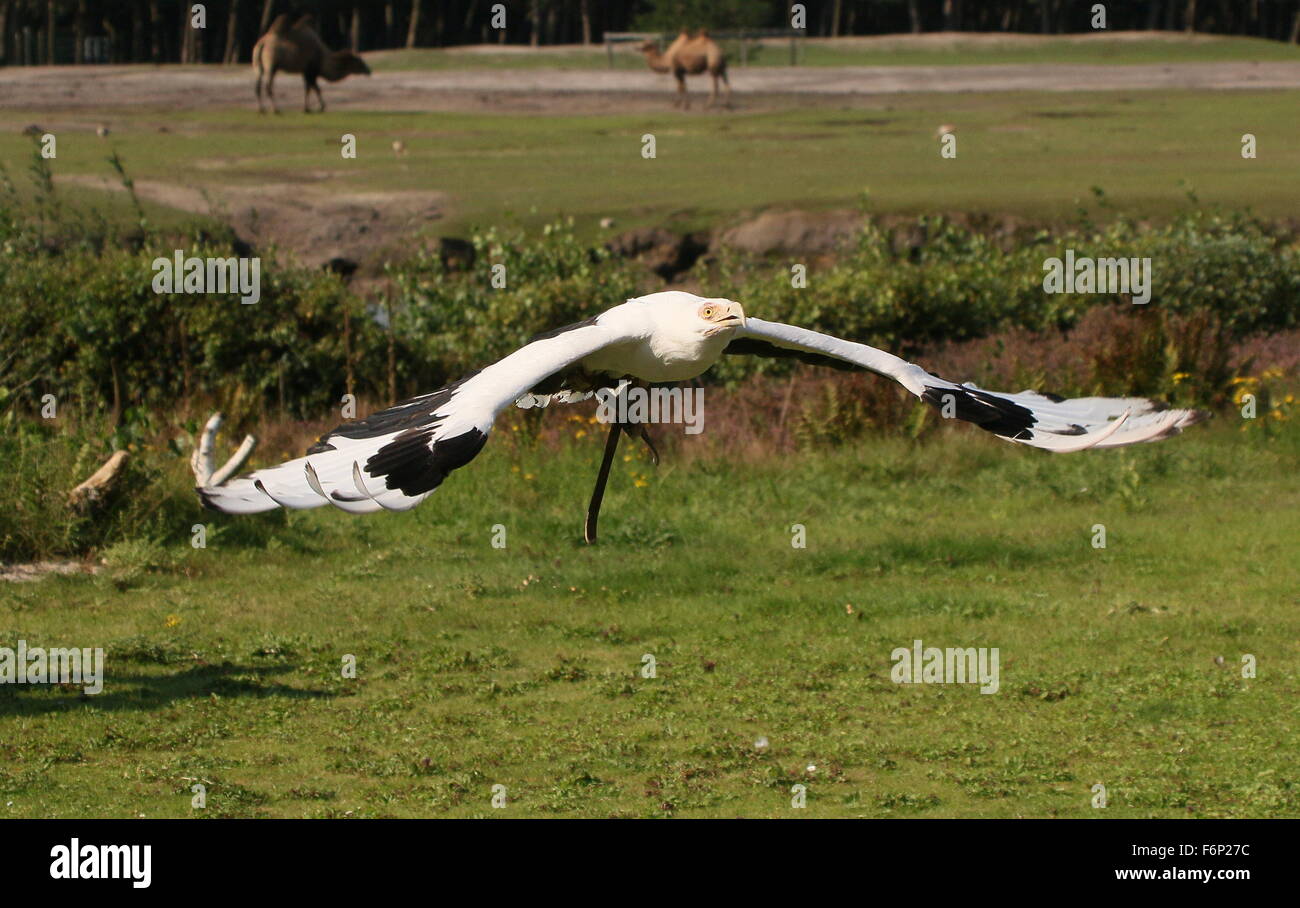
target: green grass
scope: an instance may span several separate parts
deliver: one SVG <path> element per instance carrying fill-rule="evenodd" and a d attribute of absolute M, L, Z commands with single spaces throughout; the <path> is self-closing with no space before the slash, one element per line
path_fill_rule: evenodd
<path fill-rule="evenodd" d="M 877 109 L 812 109 L 716 115 L 536 116 L 501 114 L 354 112 L 268 118 L 243 110 L 183 114 L 137 110 L 114 116 L 114 142 L 132 176 L 220 192 L 222 185 L 303 185 L 306 191 L 346 192 L 436 190 L 450 194 L 450 212 L 426 228 L 443 235 L 512 217 L 532 227 L 567 213 L 593 234 L 600 217 L 615 217 L 619 227 L 675 222 L 683 229 L 707 226 L 768 205 L 813 208 L 854 206 L 867 191 L 874 212 L 907 214 L 929 211 L 1005 213 L 1037 220 L 1065 219 L 1101 185 L 1114 205 L 1138 215 L 1162 217 L 1186 206 L 1190 190 L 1204 203 L 1248 208 L 1265 217 L 1291 217 L 1300 199 L 1294 175 L 1300 167 L 1300 130 L 1288 92 L 1164 92 L 1084 94 L 908 95 L 883 99 Z M 61 137 L 55 175 L 108 173 L 105 144 L 87 132 L 67 132 Z M 14 129 L 0 128 L 0 159 L 26 161 L 31 144 Z M 934 132 L 940 123 L 956 124 L 958 157 L 942 159 Z M 338 137 L 347 131 L 359 137 L 359 158 L 342 160 Z M 1239 139 L 1248 131 L 1259 138 L 1259 159 L 1242 160 Z M 657 158 L 641 157 L 641 137 L 650 132 L 657 138 Z M 405 142 L 408 156 L 395 160 L 390 147 L 395 138 Z M 98 199 L 100 192 L 65 185 L 63 191 Z M 30 121 L 34 113 L 5 117 L 10 126 Z"/>
<path fill-rule="evenodd" d="M 0 816 L 410 816 L 417 815 L 594 816 L 1295 816 L 1300 806 L 1292 759 L 1300 742 L 1296 539 L 1300 537 L 1299 434 L 1294 427 L 1267 444 L 1226 419 L 1166 444 L 1053 458 L 960 430 L 922 446 L 872 438 L 840 450 L 748 463 L 672 458 L 656 472 L 637 456 L 619 464 L 606 505 L 601 545 L 585 548 L 577 539 L 597 446 L 549 451 L 500 439 L 415 512 L 362 518 L 321 511 L 238 519 L 194 516 L 209 525 L 208 548 L 120 546 L 106 574 L 0 586 L 0 644 L 103 646 L 107 650 L 106 691 L 90 699 L 65 689 L 0 688 Z M 999 647 L 1001 690 L 890 683 L 890 651 L 920 638 L 930 645 Z M 498 813 L 488 803 L 494 785 L 506 785 L 510 806 Z M 1258 657 L 1258 678 L 1242 679 L 1238 665 L 1244 653 Z M 793 784 L 808 785 L 807 811 L 789 807 Z M 189 807 L 195 779 L 208 786 L 206 810 Z M 1110 807 L 1090 808 L 1094 783 L 1108 787 Z M 807 549 L 791 548 L 791 524 L 807 526 Z M 339 677 L 347 653 L 359 660 L 356 680 Z M 657 678 L 640 677 L 643 654 L 657 660 Z M 490 546 L 494 524 L 506 527 L 506 549 Z M 1096 523 L 1107 527 L 1107 548 L 1090 545 Z"/>
<path fill-rule="evenodd" d="M 958 37 L 941 44 L 919 42 L 908 36 L 883 37 L 866 42 L 800 42 L 797 48 L 799 66 L 902 66 L 1038 64 L 1125 64 L 1272 61 L 1300 60 L 1300 49 L 1286 43 L 1254 38 L 1173 35 L 1160 39 L 1109 40 L 1103 37 L 1057 38 L 1018 35 L 1018 40 L 971 40 Z M 422 49 L 391 51 L 368 55 L 376 72 L 454 69 L 610 68 L 609 56 L 603 45 L 586 50 L 576 49 L 501 52 Z M 775 40 L 763 47 L 749 47 L 748 64 L 756 66 L 782 66 L 790 64 L 788 43 Z M 645 69 L 644 59 L 625 41 L 615 46 L 614 69 Z M 741 48 L 738 40 L 722 41 L 733 69 L 741 67 Z"/>

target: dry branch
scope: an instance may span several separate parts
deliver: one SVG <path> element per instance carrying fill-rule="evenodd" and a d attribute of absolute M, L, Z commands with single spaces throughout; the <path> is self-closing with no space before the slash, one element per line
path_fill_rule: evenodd
<path fill-rule="evenodd" d="M 69 493 L 69 507 L 82 512 L 108 494 L 121 476 L 129 454 L 123 449 L 114 453 L 91 477 L 79 485 Z"/>

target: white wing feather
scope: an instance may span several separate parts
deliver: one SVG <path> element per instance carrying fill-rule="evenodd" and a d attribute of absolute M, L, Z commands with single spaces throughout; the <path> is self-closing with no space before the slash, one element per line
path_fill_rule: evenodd
<path fill-rule="evenodd" d="M 956 417 L 971 422 L 1010 441 L 1059 453 L 1127 445 L 1164 439 L 1205 418 L 1204 411 L 1164 408 L 1161 403 L 1143 398 L 1084 398 L 1065 400 L 1033 391 L 1014 393 L 989 392 L 969 383 L 959 385 L 933 375 L 919 366 L 876 348 L 790 325 L 748 318 L 729 352 L 781 355 L 781 351 L 835 359 L 894 379 L 918 397 L 941 409 L 950 407 Z M 771 345 L 775 350 L 762 351 L 762 345 Z"/>
<path fill-rule="evenodd" d="M 615 308 L 594 320 L 534 341 L 479 372 L 435 392 L 412 399 L 358 421 L 344 424 L 324 436 L 302 457 L 239 477 L 219 486 L 196 489 L 206 506 L 227 513 L 252 513 L 280 507 L 300 509 L 331 505 L 352 513 L 410 509 L 424 500 L 451 471 L 465 464 L 481 449 L 497 415 L 544 379 L 608 345 L 626 341 L 629 336 Z"/>

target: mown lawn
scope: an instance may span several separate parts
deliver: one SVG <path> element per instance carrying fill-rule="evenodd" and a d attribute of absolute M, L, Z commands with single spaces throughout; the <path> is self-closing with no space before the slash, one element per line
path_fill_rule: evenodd
<path fill-rule="evenodd" d="M 207 547 L 130 545 L 111 550 L 104 574 L 0 586 L 0 644 L 104 646 L 106 690 L 90 699 L 68 689 L 0 686 L 0 816 L 915 816 L 1294 816 L 1300 808 L 1295 762 L 1300 719 L 1299 433 L 1293 425 L 1269 443 L 1228 417 L 1165 444 L 1071 456 L 1038 455 L 959 428 L 926 444 L 871 438 L 837 450 L 751 462 L 674 457 L 656 471 L 636 452 L 615 471 L 598 547 L 580 544 L 581 516 L 598 452 L 593 438 L 557 451 L 499 439 L 417 511 L 364 518 L 320 511 L 237 519 L 194 513 L 208 528 Z M 891 652 L 918 639 L 927 645 L 1000 648 L 1000 689 L 891 683 Z M 208 786 L 206 809 L 189 806 L 195 779 Z M 791 808 L 792 785 L 807 786 L 807 808 Z M 1094 784 L 1106 785 L 1109 807 L 1091 808 Z M 806 526 L 807 549 L 791 547 L 794 523 Z M 493 785 L 505 785 L 508 807 L 492 809 Z M 1257 678 L 1241 677 L 1244 654 L 1257 658 Z M 346 655 L 357 657 L 357 678 L 340 677 Z M 1106 526 L 1106 549 L 1093 548 L 1094 524 Z M 646 654 L 655 658 L 657 678 L 641 677 Z M 505 549 L 491 546 L 495 525 L 505 528 Z"/>
<path fill-rule="evenodd" d="M 507 114 L 348 112 L 266 118 L 244 110 L 186 113 L 139 110 L 114 115 L 109 146 L 88 127 L 61 135 L 54 179 L 73 174 L 113 176 L 105 157 L 115 147 L 133 178 L 208 190 L 219 213 L 222 187 L 301 186 L 309 201 L 314 193 L 442 191 L 448 193 L 447 215 L 424 226 L 431 233 L 452 234 L 510 218 L 533 227 L 561 215 L 574 215 L 582 232 L 597 233 L 600 218 L 614 217 L 617 230 L 641 224 L 676 224 L 684 229 L 714 225 L 766 207 L 828 208 L 857 206 L 866 195 L 871 210 L 884 213 L 963 212 L 1016 215 L 1040 221 L 1073 217 L 1080 204 L 1092 205 L 1094 186 L 1105 190 L 1110 204 L 1137 216 L 1161 217 L 1188 207 L 1191 193 L 1202 203 L 1249 209 L 1268 217 L 1292 217 L 1300 200 L 1300 125 L 1288 92 L 1161 92 L 1082 94 L 1039 93 L 894 95 L 866 109 L 808 109 L 710 115 L 534 116 Z M 18 184 L 31 153 L 31 141 L 17 132 L 35 113 L 0 117 L 0 159 Z M 956 126 L 957 158 L 942 159 L 934 132 L 941 123 Z M 105 193 L 66 183 L 59 190 L 65 197 L 103 201 Z M 341 158 L 339 137 L 348 132 L 359 139 L 356 160 Z M 1241 136 L 1257 136 L 1258 158 L 1241 158 Z M 644 135 L 655 135 L 656 158 L 642 157 Z M 394 159 L 392 141 L 403 141 L 407 155 Z"/>
<path fill-rule="evenodd" d="M 864 40 L 797 42 L 798 65 L 815 66 L 908 66 L 1042 64 L 1090 64 L 1109 65 L 1188 62 L 1300 61 L 1300 49 L 1283 42 L 1254 38 L 1163 33 L 1155 38 L 1115 38 L 1101 33 L 1058 38 L 1019 34 L 1002 40 L 983 36 L 973 39 L 955 35 L 936 41 L 934 36 L 885 36 Z M 498 52 L 476 47 L 473 51 L 427 48 L 371 53 L 375 72 L 435 69 L 506 68 L 610 68 L 609 54 L 602 44 L 588 49 L 572 48 L 525 51 L 517 47 Z M 749 46 L 747 64 L 757 66 L 784 66 L 790 63 L 788 41 L 777 39 L 761 47 Z M 646 63 L 634 49 L 635 41 L 615 44 L 614 68 L 643 69 Z M 741 66 L 741 49 L 738 39 L 722 40 L 733 69 Z"/>

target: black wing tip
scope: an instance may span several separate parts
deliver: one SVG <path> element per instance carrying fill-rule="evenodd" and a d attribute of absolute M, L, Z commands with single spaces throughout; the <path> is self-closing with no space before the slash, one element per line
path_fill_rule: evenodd
<path fill-rule="evenodd" d="M 944 388 L 927 385 L 921 399 L 942 411 L 951 404 L 953 411 L 952 416 L 963 421 L 970 422 L 996 435 L 1017 440 L 1030 440 L 1033 436 L 1030 430 L 1038 421 L 1031 410 L 1006 398 L 976 389 L 961 387 Z"/>
<path fill-rule="evenodd" d="M 432 439 L 434 428 L 411 429 L 398 436 L 369 458 L 365 465 L 366 475 L 384 479 L 386 489 L 396 489 L 407 495 L 414 497 L 436 489 L 452 471 L 470 462 L 486 444 L 487 434 L 476 427 L 450 438 Z"/>

